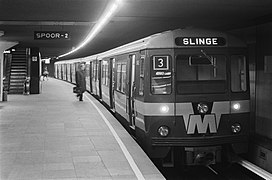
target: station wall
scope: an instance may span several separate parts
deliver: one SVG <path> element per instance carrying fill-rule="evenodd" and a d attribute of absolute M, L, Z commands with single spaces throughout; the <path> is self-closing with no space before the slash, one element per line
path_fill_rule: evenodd
<path fill-rule="evenodd" d="M 250 85 L 251 105 L 251 117 L 250 121 L 251 133 L 250 143 L 249 160 L 258 166 L 272 173 L 272 105 L 272 22 L 259 25 L 236 30 L 231 32 L 232 33 L 246 41 L 248 46 L 249 68 Z"/>
<path fill-rule="evenodd" d="M 252 86 L 250 90 L 253 90 L 254 97 L 252 97 L 253 112 L 254 116 L 253 120 L 254 122 L 254 138 L 251 139 L 251 146 L 249 154 L 250 160 L 257 165 L 262 168 L 271 173 L 272 173 L 272 109 L 272 22 L 270 23 L 263 24 L 255 27 L 256 38 L 255 45 L 256 51 L 255 58 L 255 62 L 253 66 L 255 66 L 255 71 L 251 77 Z"/>
<path fill-rule="evenodd" d="M 267 24 L 260 25 L 257 27 L 256 46 L 257 44 L 256 57 L 256 113 L 255 126 L 256 134 L 263 136 L 267 138 L 272 139 L 272 22 Z"/>

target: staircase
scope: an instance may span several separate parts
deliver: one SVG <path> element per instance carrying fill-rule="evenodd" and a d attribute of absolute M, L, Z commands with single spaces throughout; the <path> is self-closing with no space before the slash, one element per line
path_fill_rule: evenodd
<path fill-rule="evenodd" d="M 9 94 L 23 94 L 24 86 L 24 81 L 26 80 L 27 72 L 27 60 L 26 49 L 16 49 L 16 51 L 12 52 L 12 57 L 10 69 L 10 74 L 9 83 L 10 81 L 9 88 Z"/>

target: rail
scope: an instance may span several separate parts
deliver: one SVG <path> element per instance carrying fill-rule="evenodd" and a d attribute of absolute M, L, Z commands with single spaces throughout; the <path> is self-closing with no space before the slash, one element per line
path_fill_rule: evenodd
<path fill-rule="evenodd" d="M 272 174 L 261 168 L 257 166 L 250 162 L 240 158 L 237 161 L 237 163 L 246 168 L 252 172 L 263 178 L 267 180 L 271 180 L 272 178 Z"/>

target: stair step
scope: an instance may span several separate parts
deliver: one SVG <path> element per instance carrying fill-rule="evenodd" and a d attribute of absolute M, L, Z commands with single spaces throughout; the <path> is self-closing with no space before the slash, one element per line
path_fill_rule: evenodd
<path fill-rule="evenodd" d="M 10 81 L 10 86 L 18 86 L 22 87 L 24 85 L 24 81 L 12 81 L 11 83 Z"/>
<path fill-rule="evenodd" d="M 25 61 L 12 61 L 11 65 L 12 64 L 27 64 L 27 62 Z"/>
<path fill-rule="evenodd" d="M 25 65 L 13 65 L 12 67 L 11 65 L 11 70 L 16 69 L 27 69 L 27 66 Z"/>
<path fill-rule="evenodd" d="M 13 59 L 11 63 L 27 63 L 27 61 L 25 59 L 19 60 L 20 59 L 16 60 Z"/>
<path fill-rule="evenodd" d="M 17 71 L 13 72 L 12 70 L 11 75 L 26 75 L 26 72 L 19 72 Z"/>
<path fill-rule="evenodd" d="M 12 54 L 12 56 L 22 56 L 22 55 L 26 56 L 26 52 L 24 51 L 14 51 Z"/>
<path fill-rule="evenodd" d="M 24 81 L 10 81 L 10 85 L 17 86 L 22 86 L 24 83 Z"/>
<path fill-rule="evenodd" d="M 11 72 L 26 72 L 28 70 L 26 69 L 12 69 Z"/>
<path fill-rule="evenodd" d="M 10 79 L 26 79 L 26 75 L 20 74 L 22 75 L 18 74 L 20 75 L 16 75 L 10 76 Z"/>
<path fill-rule="evenodd" d="M 23 89 L 23 86 L 11 86 L 9 90 L 19 90 Z"/>
<path fill-rule="evenodd" d="M 12 72 L 25 71 L 26 73 L 27 69 L 25 68 L 14 68 L 10 71 Z"/>
<path fill-rule="evenodd" d="M 16 61 L 21 62 L 23 62 L 21 61 L 26 62 L 26 56 L 13 56 L 12 58 L 12 62 L 16 62 L 14 61 L 18 62 Z"/>
<path fill-rule="evenodd" d="M 25 81 L 26 77 L 16 77 L 14 78 L 10 78 L 10 81 Z"/>
<path fill-rule="evenodd" d="M 27 70 L 26 66 L 13 66 L 11 70 L 12 71 L 14 69 L 18 70 L 22 69 L 23 70 Z"/>
<path fill-rule="evenodd" d="M 26 78 L 24 77 L 18 77 L 14 78 L 10 78 L 10 82 L 13 81 L 11 82 L 18 81 L 23 81 L 24 82 Z"/>
<path fill-rule="evenodd" d="M 17 91 L 22 92 L 23 91 L 23 87 L 19 88 L 12 88 L 14 89 L 10 88 L 9 91 L 10 92 L 19 92 Z"/>
<path fill-rule="evenodd" d="M 16 59 L 16 60 L 20 59 L 24 59 L 25 60 L 27 56 L 24 54 L 18 54 L 14 55 L 13 53 L 12 58 L 12 59 Z"/>
<path fill-rule="evenodd" d="M 16 66 L 26 66 L 26 63 L 13 63 L 12 62 L 11 67 Z"/>
<path fill-rule="evenodd" d="M 23 79 L 10 79 L 10 83 L 24 83 L 25 80 Z"/>
<path fill-rule="evenodd" d="M 7 93 L 10 94 L 23 94 L 23 90 L 11 90 Z"/>
<path fill-rule="evenodd" d="M 10 79 L 26 79 L 26 75 L 24 74 L 16 74 L 18 75 L 14 75 L 10 76 Z"/>
<path fill-rule="evenodd" d="M 11 63 L 16 62 L 27 62 L 27 57 L 26 56 L 22 57 L 24 56 L 16 57 L 13 56 L 12 59 Z"/>

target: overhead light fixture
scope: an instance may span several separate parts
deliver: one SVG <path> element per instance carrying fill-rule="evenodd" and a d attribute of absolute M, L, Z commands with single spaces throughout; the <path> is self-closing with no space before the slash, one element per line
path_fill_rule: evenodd
<path fill-rule="evenodd" d="M 104 12 L 100 18 L 88 34 L 87 36 L 80 45 L 69 52 L 61 55 L 57 57 L 60 58 L 69 55 L 77 51 L 83 47 L 93 39 L 99 32 L 109 21 L 117 11 L 120 6 L 122 2 L 122 0 L 114 0 L 114 2 L 107 7 Z"/>

